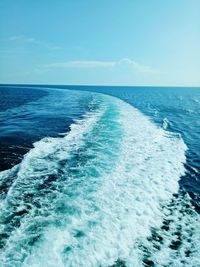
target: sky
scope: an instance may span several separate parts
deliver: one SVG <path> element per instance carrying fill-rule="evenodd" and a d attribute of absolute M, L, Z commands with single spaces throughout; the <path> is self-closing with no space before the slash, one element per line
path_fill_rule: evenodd
<path fill-rule="evenodd" d="M 200 0 L 73 0 L 0 0 L 0 83 L 58 84 L 95 85 L 109 85 L 190 86 L 200 86 Z"/>

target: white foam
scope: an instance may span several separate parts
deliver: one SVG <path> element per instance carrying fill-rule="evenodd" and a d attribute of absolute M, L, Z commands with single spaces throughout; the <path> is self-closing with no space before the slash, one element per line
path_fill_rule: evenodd
<path fill-rule="evenodd" d="M 168 130 L 167 129 L 170 124 L 169 120 L 166 118 L 165 119 L 164 117 L 162 126 L 164 130 Z"/>
<path fill-rule="evenodd" d="M 143 241 L 143 245 L 147 248 L 148 252 L 148 256 L 155 264 L 155 266 L 160 267 L 164 266 L 179 267 L 188 266 L 193 267 L 200 266 L 199 250 L 200 238 L 200 231 L 199 227 L 200 221 L 199 214 L 197 214 L 190 202 L 190 197 L 186 194 L 181 193 L 177 197 L 173 198 L 173 202 L 168 206 L 164 207 L 164 220 L 163 227 L 156 229 L 155 236 L 157 236 L 157 240 L 156 238 Z M 161 239 L 161 242 L 157 241 Z"/>
<path fill-rule="evenodd" d="M 162 207 L 168 204 L 174 193 L 178 192 L 178 180 L 184 173 L 184 167 L 186 147 L 181 138 L 172 135 L 157 127 L 136 109 L 120 100 L 104 96 L 105 103 L 114 105 L 119 111 L 118 123 L 123 131 L 123 135 L 119 149 L 116 166 L 111 166 L 109 174 L 99 167 L 101 172 L 101 183 L 94 191 L 92 179 L 82 188 L 74 187 L 79 193 L 72 199 L 68 198 L 63 195 L 61 197 L 67 205 L 80 212 L 66 213 L 66 221 L 63 217 L 62 227 L 48 226 L 42 238 L 32 249 L 31 253 L 25 260 L 23 266 L 55 266 L 86 267 L 100 266 L 104 267 L 111 265 L 119 258 L 126 261 L 127 266 L 142 266 L 141 252 L 137 242 L 151 235 L 151 228 L 160 227 L 165 216 L 163 212 Z M 43 147 L 36 145 L 35 150 L 25 158 L 31 163 L 33 155 L 43 158 L 43 154 L 47 150 L 54 154 L 58 147 L 58 143 L 55 139 L 55 145 L 49 145 L 48 140 L 42 143 Z M 76 144 L 80 144 L 80 136 L 75 134 L 75 139 L 67 137 L 63 141 L 59 140 L 59 145 L 64 146 L 73 140 L 72 150 L 76 148 Z M 103 144 L 105 148 L 105 153 L 113 148 L 107 144 Z M 75 130 L 77 126 L 73 126 L 71 136 Z M 82 124 L 78 132 L 82 131 Z M 82 170 L 83 177 L 86 170 Z M 47 169 L 54 168 L 50 165 Z"/>
<path fill-rule="evenodd" d="M 57 174 L 58 168 L 57 164 L 63 159 L 66 160 L 71 157 L 71 150 L 75 151 L 79 149 L 83 143 L 84 134 L 91 131 L 94 126 L 95 126 L 98 119 L 104 112 L 103 108 L 93 113 L 90 112 L 86 114 L 82 120 L 78 120 L 73 124 L 71 126 L 71 132 L 62 138 L 45 138 L 38 142 L 34 143 L 34 148 L 27 153 L 22 161 L 18 166 L 14 166 L 12 169 L 4 171 L 0 173 L 0 181 L 3 183 L 9 180 L 10 176 L 15 175 L 15 179 L 7 194 L 1 200 L 1 206 L 0 219 L 3 223 L 0 228 L 0 232 L 6 233 L 7 226 L 4 222 L 4 218 L 12 216 L 16 212 L 26 209 L 26 201 L 23 196 L 28 194 L 35 195 L 35 199 L 37 202 L 37 188 L 43 181 L 44 177 L 48 177 L 48 175 Z M 12 267 L 15 261 L 21 261 L 20 252 L 16 252 L 16 259 L 12 252 L 17 250 L 18 243 L 21 240 L 26 239 L 26 230 L 33 221 L 37 211 L 30 201 L 28 204 L 31 209 L 28 218 L 22 219 L 19 229 L 13 231 L 1 256 L 1 261 L 8 265 L 10 260 Z M 45 210 L 45 201 L 52 201 L 49 199 L 44 199 L 38 198 L 42 207 L 43 204 Z M 44 221 L 39 217 L 34 220 Z M 21 250 L 22 256 L 25 252 Z"/>

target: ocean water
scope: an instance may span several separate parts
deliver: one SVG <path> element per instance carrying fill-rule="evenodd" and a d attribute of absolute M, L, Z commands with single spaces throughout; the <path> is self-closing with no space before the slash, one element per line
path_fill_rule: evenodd
<path fill-rule="evenodd" d="M 199 252 L 200 248 L 200 197 L 200 88 L 116 87 L 1 85 L 0 90 L 0 234 L 0 267 L 7 267 L 126 267 L 154 266 L 159 267 L 200 266 Z"/>

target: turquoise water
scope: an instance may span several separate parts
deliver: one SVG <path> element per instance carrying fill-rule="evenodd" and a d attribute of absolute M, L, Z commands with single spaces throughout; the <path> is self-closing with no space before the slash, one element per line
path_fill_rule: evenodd
<path fill-rule="evenodd" d="M 15 105 L 4 105 L 1 115 L 1 132 L 0 139 L 3 145 L 6 139 L 7 151 L 5 146 L 1 148 L 2 168 L 0 175 L 1 196 L 0 227 L 1 266 L 98 266 L 137 266 L 196 266 L 200 264 L 198 254 L 200 242 L 198 204 L 198 189 L 193 180 L 199 183 L 198 154 L 199 139 L 194 140 L 198 135 L 198 115 L 194 112 L 199 112 L 199 90 L 186 92 L 179 89 L 171 89 L 129 88 L 81 88 L 49 89 L 43 86 L 37 89 L 21 87 L 26 96 L 32 92 L 38 92 L 38 99 L 31 97 L 29 102 L 18 101 L 17 93 L 20 87 L 12 87 Z M 5 85 L 0 90 L 5 97 L 7 91 Z M 191 104 L 189 97 L 194 98 L 196 104 Z M 19 145 L 28 147 L 27 150 L 19 149 Z M 190 102 L 191 110 L 186 113 Z M 181 104 L 177 102 L 182 94 Z M 84 90 L 102 92 L 84 92 Z M 186 124 L 187 128 L 181 126 Z M 189 134 L 190 129 L 193 133 Z"/>

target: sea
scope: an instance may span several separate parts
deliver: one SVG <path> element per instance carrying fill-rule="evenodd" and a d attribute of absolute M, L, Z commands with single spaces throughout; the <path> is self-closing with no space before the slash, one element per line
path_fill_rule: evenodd
<path fill-rule="evenodd" d="M 200 88 L 180 87 L 143 87 L 32 85 L 2 85 L 0 87 L 0 267 L 160 267 L 200 267 Z"/>

